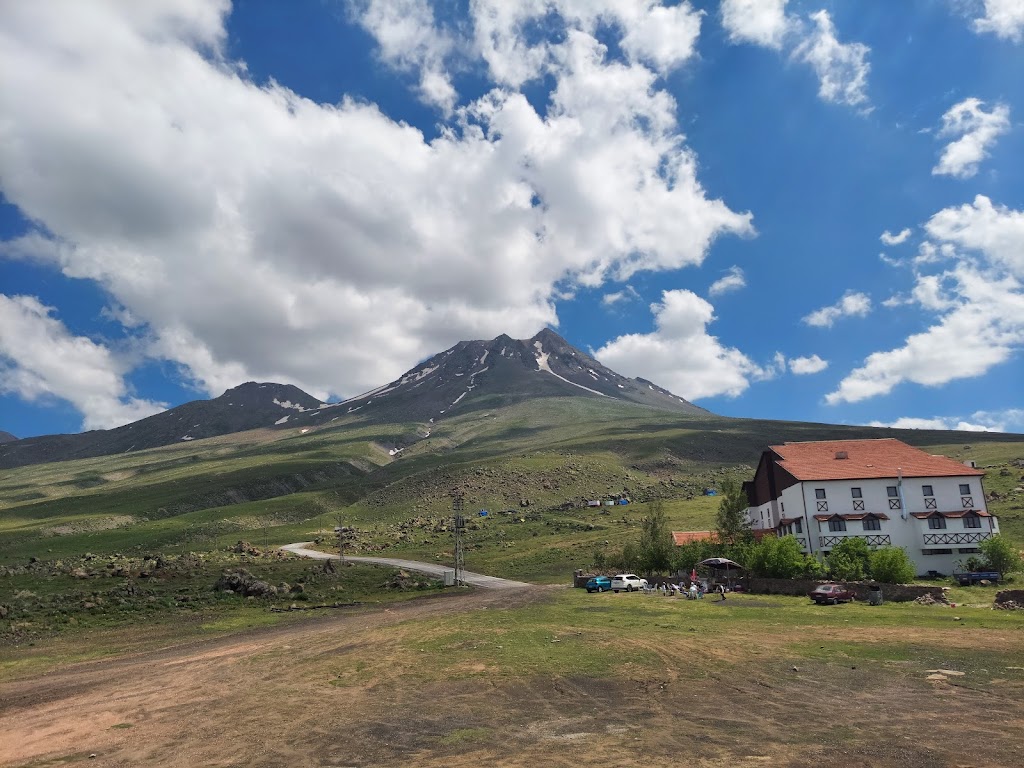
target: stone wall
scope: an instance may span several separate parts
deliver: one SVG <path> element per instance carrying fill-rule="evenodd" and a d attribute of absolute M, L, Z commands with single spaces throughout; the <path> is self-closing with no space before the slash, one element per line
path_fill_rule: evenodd
<path fill-rule="evenodd" d="M 1024 609 L 1024 590 L 1018 589 L 1016 590 L 1002 590 L 996 593 L 993 607 L 1001 609 L 1016 610 Z"/>
<path fill-rule="evenodd" d="M 894 602 L 907 602 L 912 601 L 924 595 L 928 595 L 938 602 L 945 602 L 943 587 L 927 585 L 911 585 L 877 584 L 873 582 L 827 582 L 808 579 L 775 579 L 751 577 L 749 581 L 749 590 L 754 593 L 805 596 L 818 585 L 824 583 L 840 583 L 855 593 L 858 600 L 867 601 L 871 586 L 881 586 L 884 600 Z"/>

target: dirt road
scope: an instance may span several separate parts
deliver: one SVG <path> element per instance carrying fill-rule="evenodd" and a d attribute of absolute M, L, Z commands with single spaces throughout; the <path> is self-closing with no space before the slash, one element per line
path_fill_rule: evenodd
<path fill-rule="evenodd" d="M 450 566 L 393 558 L 354 556 L 345 556 L 347 561 L 383 565 L 425 573 L 439 578 L 443 576 L 444 572 L 453 570 Z M 492 589 L 518 589 L 532 586 L 527 583 L 465 571 L 462 575 L 463 581 L 469 585 Z M 297 555 L 319 559 L 340 559 L 340 556 L 308 548 L 313 542 L 299 542 L 280 547 L 281 549 Z"/>
<path fill-rule="evenodd" d="M 470 655 L 477 642 L 502 643 L 511 635 L 498 621 L 486 636 L 451 635 L 452 624 L 499 620 L 507 609 L 550 610 L 561 587 L 535 586 L 528 589 L 453 590 L 402 603 L 237 633 L 231 637 L 178 643 L 159 650 L 75 665 L 27 679 L 0 684 L 0 766 L 230 766 L 320 768 L 328 766 L 422 766 L 429 768 L 540 766 L 547 768 L 685 766 L 690 768 L 772 766 L 923 768 L 1017 765 L 1024 722 L 1024 686 L 1008 672 L 983 684 L 971 675 L 938 682 L 902 672 L 908 661 L 874 663 L 864 659 L 786 659 L 786 646 L 814 629 L 776 627 L 769 637 L 759 624 L 714 646 L 697 633 L 686 644 L 664 642 L 657 626 L 635 625 L 625 632 L 592 634 L 586 643 L 613 643 L 623 658 L 612 675 L 516 673 L 540 647 L 570 647 L 578 633 L 564 627 L 562 638 L 542 630 L 508 667 L 477 664 Z M 904 638 L 924 649 L 971 642 L 963 630 L 873 629 L 873 635 Z M 634 595 L 607 595 L 580 608 L 595 617 L 623 618 L 609 607 L 641 599 Z M 1004 652 L 1018 645 L 1016 628 L 978 635 Z M 421 658 L 437 658 L 436 629 L 440 621 L 448 673 L 424 668 Z M 822 642 L 854 638 L 842 626 L 819 636 Z M 660 659 L 662 664 L 630 664 L 637 654 Z M 721 610 L 735 610 L 732 599 Z"/>

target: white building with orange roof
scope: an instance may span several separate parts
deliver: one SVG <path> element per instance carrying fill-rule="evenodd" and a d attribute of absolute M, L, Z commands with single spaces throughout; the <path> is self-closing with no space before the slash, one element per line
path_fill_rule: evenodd
<path fill-rule="evenodd" d="M 862 537 L 870 547 L 903 546 L 916 565 L 918 576 L 936 572 L 947 575 L 960 568 L 959 563 L 979 552 L 979 544 L 999 532 L 998 520 L 987 511 L 982 480 L 984 472 L 944 456 L 932 455 L 892 438 L 788 443 L 769 447 L 762 455 L 753 480 L 743 483 L 748 501 L 747 516 L 754 530 L 795 536 L 806 553 L 823 556 L 847 537 Z"/>

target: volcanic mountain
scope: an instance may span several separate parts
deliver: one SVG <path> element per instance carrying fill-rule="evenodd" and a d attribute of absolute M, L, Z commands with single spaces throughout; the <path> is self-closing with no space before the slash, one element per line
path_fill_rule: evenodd
<path fill-rule="evenodd" d="M 415 421 L 431 422 L 477 409 L 489 409 L 526 400 L 548 397 L 587 397 L 634 403 L 691 415 L 709 415 L 707 411 L 644 379 L 631 379 L 618 374 L 572 346 L 551 329 L 545 329 L 532 338 L 518 341 L 504 334 L 490 341 L 463 341 L 419 364 L 395 381 L 317 412 L 300 414 L 293 423 L 315 422 L 338 415 L 335 409 L 345 414 L 360 413 L 370 421 L 399 422 Z"/>
<path fill-rule="evenodd" d="M 464 341 L 424 361 L 393 382 L 339 403 L 326 404 L 291 385 L 249 382 L 228 390 L 216 399 L 194 401 L 116 429 L 29 438 L 0 444 L 0 468 L 128 452 L 263 427 L 291 428 L 324 426 L 333 422 L 433 423 L 452 416 L 547 397 L 583 397 L 630 403 L 693 416 L 711 415 L 705 410 L 648 381 L 623 377 L 570 345 L 556 333 L 546 328 L 531 339 L 515 340 L 504 334 L 490 341 Z"/>

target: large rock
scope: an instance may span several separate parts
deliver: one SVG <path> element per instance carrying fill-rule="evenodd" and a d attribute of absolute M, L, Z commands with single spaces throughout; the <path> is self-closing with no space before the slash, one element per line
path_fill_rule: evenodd
<path fill-rule="evenodd" d="M 213 587 L 219 591 L 229 591 L 247 597 L 265 597 L 277 595 L 278 591 L 276 587 L 255 577 L 245 569 L 239 569 L 235 571 L 225 571 Z"/>

